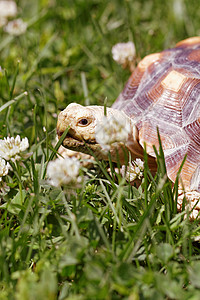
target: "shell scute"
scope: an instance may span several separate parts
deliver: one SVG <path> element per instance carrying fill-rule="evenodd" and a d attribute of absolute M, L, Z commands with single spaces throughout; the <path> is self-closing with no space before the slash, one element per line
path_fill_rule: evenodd
<path fill-rule="evenodd" d="M 190 85 L 190 90 L 188 93 L 186 89 L 186 91 L 184 99 L 182 101 L 182 110 L 183 122 L 183 126 L 187 126 L 187 125 L 191 124 L 200 117 L 200 81 L 194 79 L 191 86 Z"/>
<path fill-rule="evenodd" d="M 180 53 L 180 55 L 175 56 L 174 62 L 174 66 L 178 68 L 181 68 L 185 70 L 185 72 L 189 72 L 191 75 L 189 76 L 193 77 L 200 78 L 200 66 L 198 60 L 197 61 L 198 57 L 197 51 L 199 54 L 200 50 L 200 49 L 192 49 L 188 48 L 190 49 L 182 49 Z M 194 55 L 194 51 L 196 52 Z"/>
<path fill-rule="evenodd" d="M 199 48 L 192 51 L 190 51 L 190 53 L 188 55 L 188 60 L 191 61 L 197 62 L 200 63 L 200 50 L 199 52 L 200 46 Z"/>
<path fill-rule="evenodd" d="M 143 75 L 143 72 L 142 72 L 137 68 L 133 74 L 130 77 L 122 93 L 124 101 L 132 98 L 135 94 L 140 83 L 141 79 Z M 117 102 L 118 101 L 114 102 L 117 103 Z"/>
<path fill-rule="evenodd" d="M 146 56 L 139 62 L 138 67 L 140 70 L 144 71 L 149 67 L 153 65 L 155 65 L 159 63 L 160 60 L 161 62 L 162 57 L 162 53 L 153 53 L 155 54 L 151 54 Z"/>
<path fill-rule="evenodd" d="M 176 48 L 178 47 L 182 48 L 194 46 L 193 47 L 196 45 L 199 46 L 200 42 L 200 37 L 196 36 L 195 37 L 191 37 L 181 41 L 176 44 Z"/>
<path fill-rule="evenodd" d="M 183 128 L 186 133 L 193 143 L 195 143 L 195 145 L 193 144 L 194 149 L 197 148 L 197 151 L 199 149 L 198 153 L 200 154 L 200 119 L 199 119 L 197 120 L 196 120 L 192 123 L 191 123 Z"/>

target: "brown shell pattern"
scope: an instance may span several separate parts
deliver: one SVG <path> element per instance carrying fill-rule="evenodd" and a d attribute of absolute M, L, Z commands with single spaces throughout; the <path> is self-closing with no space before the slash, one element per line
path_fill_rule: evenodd
<path fill-rule="evenodd" d="M 196 190 L 200 192 L 200 37 L 193 37 L 180 42 L 174 48 L 146 56 L 139 64 L 129 79 L 124 89 L 112 107 L 123 111 L 134 120 L 139 132 L 139 139 L 142 146 L 145 142 L 147 146 L 147 151 L 150 155 L 155 156 L 152 146 L 154 145 L 158 148 L 157 128 L 159 128 L 164 151 L 167 170 L 169 178 L 174 182 L 177 173 L 184 157 L 187 153 L 187 158 L 181 173 L 182 180 L 186 188 Z"/>

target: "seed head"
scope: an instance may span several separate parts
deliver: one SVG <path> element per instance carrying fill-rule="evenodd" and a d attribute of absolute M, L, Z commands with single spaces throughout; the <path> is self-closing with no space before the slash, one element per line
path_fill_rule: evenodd
<path fill-rule="evenodd" d="M 15 2 L 13 1 L 1 0 L 0 3 L 0 20 L 1 18 L 5 19 L 9 17 L 13 17 L 16 16 L 17 12 L 17 6 Z"/>
<path fill-rule="evenodd" d="M 71 184 L 76 185 L 76 184 L 81 182 L 81 177 L 79 176 L 80 170 L 80 162 L 74 157 L 71 158 L 67 157 L 63 159 L 61 159 L 57 158 L 56 160 L 49 162 L 47 169 L 47 176 L 48 176 L 50 180 L 49 179 L 50 184 L 57 187 Z"/>
<path fill-rule="evenodd" d="M 10 35 L 14 35 L 17 36 L 22 34 L 26 32 L 27 27 L 27 23 L 26 23 L 21 19 L 17 19 L 9 22 L 8 23 L 4 28 L 4 31 L 10 34 Z"/>
<path fill-rule="evenodd" d="M 112 48 L 112 52 L 113 58 L 116 62 L 124 67 L 124 68 L 129 67 L 129 68 L 132 67 L 132 63 L 134 62 L 136 54 L 135 46 L 133 42 L 129 41 L 131 42 L 123 43 L 119 43 L 113 46 Z"/>
<path fill-rule="evenodd" d="M 120 142 L 127 142 L 130 131 L 131 130 L 130 125 L 127 121 L 126 118 L 121 118 L 117 119 L 113 117 L 114 116 L 108 118 L 106 115 L 101 123 L 97 123 L 96 130 L 96 141 L 101 145 L 104 150 L 110 150 L 110 148 L 113 143 Z"/>

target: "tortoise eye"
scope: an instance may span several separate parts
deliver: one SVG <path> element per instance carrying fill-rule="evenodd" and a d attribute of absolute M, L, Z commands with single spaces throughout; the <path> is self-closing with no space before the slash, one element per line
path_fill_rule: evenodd
<path fill-rule="evenodd" d="M 79 125 L 84 126 L 88 125 L 89 122 L 88 121 L 86 118 L 82 118 L 84 119 L 80 119 L 78 122 Z"/>

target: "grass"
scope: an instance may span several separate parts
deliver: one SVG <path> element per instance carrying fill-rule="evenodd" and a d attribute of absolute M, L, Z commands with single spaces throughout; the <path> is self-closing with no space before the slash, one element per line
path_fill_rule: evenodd
<path fill-rule="evenodd" d="M 138 0 L 131 1 L 69 0 L 41 0 L 18 0 L 19 16 L 29 23 L 25 34 L 18 37 L 11 37 L 0 28 L 0 64 L 2 69 L 0 80 L 0 138 L 18 135 L 29 138 L 31 156 L 23 161 L 24 167 L 18 163 L 4 179 L 11 190 L 1 197 L 0 214 L 0 299 L 51 299 L 68 300 L 97 299 L 189 299 L 198 300 L 200 296 L 200 254 L 199 237 L 200 233 L 198 221 L 190 222 L 188 216 L 184 218 L 184 212 L 176 213 L 176 184 L 174 188 L 166 177 L 162 150 L 158 156 L 158 171 L 155 177 L 151 175 L 146 164 L 144 179 L 138 188 L 132 186 L 119 177 L 117 181 L 108 173 L 105 162 L 97 162 L 93 170 L 85 170 L 87 178 L 82 187 L 75 189 L 63 189 L 50 186 L 45 179 L 47 163 L 55 157 L 55 150 L 52 145 L 56 134 L 55 128 L 58 112 L 71 102 L 103 105 L 106 97 L 108 106 L 112 105 L 130 75 L 113 61 L 111 55 L 111 47 L 118 42 L 134 40 L 137 51 L 137 61 L 146 55 L 173 46 L 180 40 L 200 33 L 199 5 L 197 0 L 146 1 Z"/>

